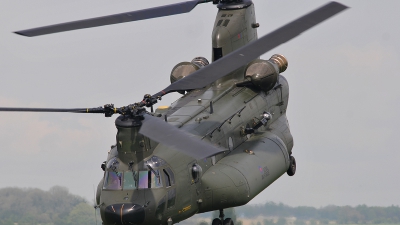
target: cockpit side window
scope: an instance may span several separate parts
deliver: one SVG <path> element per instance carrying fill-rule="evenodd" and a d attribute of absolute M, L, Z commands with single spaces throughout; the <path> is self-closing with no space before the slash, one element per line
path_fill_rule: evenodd
<path fill-rule="evenodd" d="M 141 189 L 148 188 L 155 188 L 162 187 L 162 184 L 160 176 L 157 177 L 152 171 L 139 171 L 139 186 L 137 186 Z M 158 170 L 156 170 L 156 173 L 158 173 Z"/>
<path fill-rule="evenodd" d="M 162 187 L 161 177 L 158 175 L 157 177 L 153 172 L 149 171 L 150 175 L 151 173 L 150 179 L 151 177 L 151 181 L 149 187 L 150 188 L 157 188 Z M 157 169 L 156 173 L 157 171 L 157 174 L 159 174 Z"/>
<path fill-rule="evenodd" d="M 174 175 L 171 169 L 170 168 L 167 168 L 163 169 L 165 179 L 167 183 L 166 187 L 167 185 L 167 187 L 171 186 L 175 184 Z"/>
<path fill-rule="evenodd" d="M 166 185 L 166 187 L 170 187 L 171 185 L 170 175 L 167 173 L 165 169 L 163 169 L 164 175 L 165 180 L 164 178 Z"/>
<path fill-rule="evenodd" d="M 121 172 L 107 171 L 106 174 L 103 188 L 105 189 L 114 190 L 122 190 L 122 174 Z"/>

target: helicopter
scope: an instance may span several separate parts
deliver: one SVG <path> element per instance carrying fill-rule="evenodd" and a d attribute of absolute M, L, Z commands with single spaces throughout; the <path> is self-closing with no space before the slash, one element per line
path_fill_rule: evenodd
<path fill-rule="evenodd" d="M 258 59 L 260 55 L 285 42 L 347 8 L 339 3 L 332 2 L 260 38 L 256 35 L 258 24 L 255 19 L 254 4 L 251 0 L 195 0 L 143 10 L 19 31 L 15 33 L 25 36 L 35 36 L 172 15 L 190 12 L 199 4 L 211 2 L 218 7 L 212 38 L 212 64 L 205 57 L 196 57 L 190 62 L 181 62 L 174 67 L 170 75 L 171 85 L 153 95 L 146 94 L 141 101 L 122 107 L 115 107 L 112 103 L 96 108 L 57 109 L 47 108 L 1 108 L 0 111 L 99 113 L 109 117 L 115 114 L 120 114 L 115 123 L 117 128 L 116 143 L 111 147 L 106 161 L 100 165 L 105 174 L 98 186 L 96 194 L 96 205 L 100 210 L 103 224 L 174 224 L 186 219 L 197 213 L 220 210 L 220 217 L 213 220 L 213 225 L 222 224 L 234 224 L 230 218 L 224 218 L 223 209 L 244 205 L 285 173 L 292 177 L 296 170 L 296 161 L 292 155 L 293 141 L 286 115 L 289 93 L 287 79 L 281 75 L 287 68 L 288 62 L 283 55 L 276 54 L 267 60 Z M 165 95 L 172 92 L 178 92 L 184 95 L 168 107 L 160 107 L 153 111 L 153 106 Z"/>

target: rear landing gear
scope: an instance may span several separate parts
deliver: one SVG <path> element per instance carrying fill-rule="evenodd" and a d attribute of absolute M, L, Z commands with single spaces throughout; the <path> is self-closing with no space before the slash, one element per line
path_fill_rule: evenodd
<path fill-rule="evenodd" d="M 295 174 L 296 170 L 296 161 L 294 157 L 292 156 L 290 156 L 290 165 L 287 171 L 287 173 L 289 176 L 293 176 Z"/>
<path fill-rule="evenodd" d="M 212 225 L 222 225 L 222 221 L 218 218 L 216 218 L 212 221 Z"/>
<path fill-rule="evenodd" d="M 234 225 L 233 220 L 230 218 L 226 218 L 224 221 L 223 225 Z"/>
<path fill-rule="evenodd" d="M 215 218 L 212 222 L 212 225 L 234 225 L 233 220 L 230 218 L 228 218 L 224 219 L 223 209 L 220 209 L 220 213 L 219 218 Z"/>

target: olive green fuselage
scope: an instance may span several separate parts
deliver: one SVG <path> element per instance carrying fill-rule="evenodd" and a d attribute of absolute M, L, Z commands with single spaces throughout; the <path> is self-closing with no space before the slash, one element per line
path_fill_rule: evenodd
<path fill-rule="evenodd" d="M 167 118 L 167 122 L 197 137 L 227 150 L 213 157 L 197 160 L 173 149 L 157 143 L 139 134 L 140 124 L 126 124 L 121 116 L 116 122 L 118 131 L 116 144 L 111 149 L 107 158 L 105 175 L 99 184 L 96 199 L 101 211 L 103 224 L 109 224 L 105 215 L 107 210 L 117 210 L 110 206 L 119 205 L 122 213 L 124 205 L 135 204 L 144 211 L 143 222 L 140 217 L 136 224 L 160 224 L 175 223 L 188 218 L 194 214 L 242 205 L 248 202 L 288 170 L 293 142 L 286 116 L 289 92 L 288 83 L 284 77 L 280 76 L 273 89 L 266 92 L 253 88 L 235 86 L 237 82 L 243 81 L 245 68 L 241 68 L 202 89 L 190 91 L 167 108 L 156 110 L 156 114 L 160 114 L 160 120 Z M 213 61 L 258 38 L 256 36 L 254 4 L 242 9 L 220 9 L 217 15 L 212 36 L 213 54 Z M 272 119 L 251 134 L 246 134 L 243 130 L 247 127 L 253 127 L 265 112 L 272 114 Z M 110 186 L 106 181 L 110 180 L 107 173 L 116 173 L 119 177 L 120 186 Z M 150 180 L 147 187 L 140 187 L 140 173 L 144 173 L 149 170 L 148 177 L 142 178 Z M 138 173 L 136 182 L 131 183 L 134 187 L 128 186 L 128 176 Z M 193 166 L 201 170 L 193 173 Z"/>

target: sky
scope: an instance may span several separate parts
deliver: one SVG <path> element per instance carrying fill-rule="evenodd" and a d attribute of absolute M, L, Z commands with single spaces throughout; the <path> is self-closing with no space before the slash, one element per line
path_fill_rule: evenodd
<path fill-rule="evenodd" d="M 400 31 L 398 27 L 400 2 L 393 0 L 380 1 L 342 0 L 349 9 L 262 56 L 265 60 L 275 53 L 285 54 L 290 66 L 283 74 L 290 83 L 290 99 L 287 114 L 295 144 L 293 152 L 297 162 L 296 176 L 290 177 L 285 174 L 250 202 L 256 204 L 273 201 L 295 206 L 357 205 L 362 204 L 381 206 L 400 205 L 400 182 L 397 165 L 400 158 L 400 140 L 397 136 L 400 132 L 400 91 L 398 87 L 400 66 Z M 78 108 L 95 107 L 110 103 L 120 107 L 141 100 L 144 94 L 154 94 L 168 85 L 171 69 L 180 62 L 203 56 L 211 61 L 211 34 L 217 8 L 211 4 L 201 4 L 190 13 L 176 16 L 29 38 L 16 35 L 12 31 L 136 10 L 179 2 L 175 0 L 136 1 L 132 0 L 76 0 L 62 1 L 40 0 L 33 1 L 0 0 L 0 75 L 0 107 L 47 107 Z M 115 143 L 115 118 L 105 118 L 101 115 L 54 113 L 16 113 L 2 112 L 0 116 L 1 170 L 0 187 L 33 187 L 47 190 L 54 185 L 66 186 L 73 194 L 81 195 L 92 202 L 94 190 L 103 174 L 100 165 L 106 158 L 110 146 Z M 260 37 L 324 4 L 329 1 L 254 0 Z M 160 105 L 168 105 L 181 95 L 172 94 L 165 97 Z"/>

